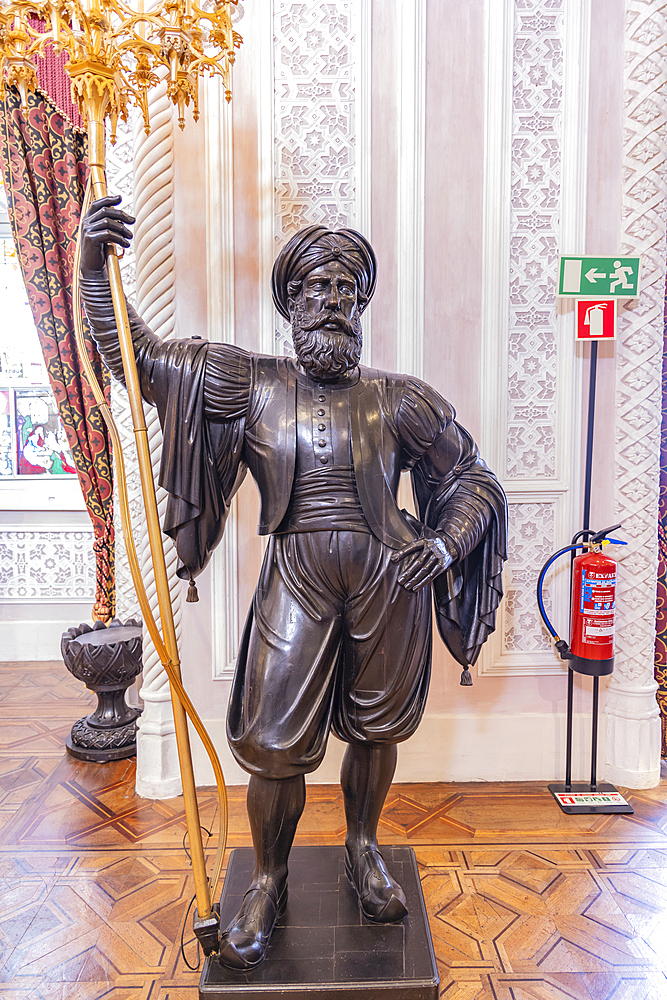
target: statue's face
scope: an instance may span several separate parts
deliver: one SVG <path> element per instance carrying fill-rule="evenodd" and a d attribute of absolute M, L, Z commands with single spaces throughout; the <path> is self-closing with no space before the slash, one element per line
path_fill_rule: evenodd
<path fill-rule="evenodd" d="M 300 290 L 294 299 L 289 299 L 293 339 L 297 357 L 302 367 L 315 378 L 336 379 L 357 365 L 361 355 L 362 339 L 356 280 L 343 264 L 335 261 L 312 270 L 305 276 Z"/>
<path fill-rule="evenodd" d="M 314 320 L 319 317 L 322 321 L 318 328 L 337 332 L 345 326 L 342 317 L 350 323 L 358 308 L 356 280 L 340 262 L 331 262 L 308 273 L 303 282 L 301 293 L 306 315 Z"/>

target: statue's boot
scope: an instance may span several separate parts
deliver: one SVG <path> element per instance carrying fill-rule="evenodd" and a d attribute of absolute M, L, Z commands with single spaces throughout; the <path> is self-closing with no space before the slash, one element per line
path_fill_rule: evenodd
<path fill-rule="evenodd" d="M 405 895 L 401 887 L 390 874 L 377 844 L 377 826 L 396 766 L 397 752 L 395 744 L 349 744 L 344 759 L 341 774 L 347 824 L 346 849 L 346 874 L 357 891 L 362 911 L 367 918 L 377 922 L 394 922 L 403 919 L 408 913 Z"/>
<path fill-rule="evenodd" d="M 254 882 L 244 895 L 242 906 L 233 921 L 220 936 L 219 956 L 221 963 L 228 967 L 241 970 L 251 969 L 259 964 L 264 959 L 275 924 L 286 908 L 288 891 L 286 879 L 281 891 L 274 883 L 265 882 Z"/>
<path fill-rule="evenodd" d="M 364 915 L 373 921 L 382 923 L 402 920 L 408 913 L 405 895 L 401 887 L 392 877 L 388 871 L 382 855 L 378 849 L 368 849 L 355 859 L 351 856 L 351 852 L 346 847 L 346 874 L 358 892 L 360 904 Z"/>
<path fill-rule="evenodd" d="M 276 780 L 251 776 L 248 788 L 247 804 L 256 861 L 250 885 L 244 896 L 240 910 L 220 936 L 219 959 L 222 964 L 237 970 L 252 969 L 265 958 L 275 923 L 284 912 L 287 902 L 287 862 L 297 825 L 305 804 L 305 783 L 303 775 L 292 778 Z"/>

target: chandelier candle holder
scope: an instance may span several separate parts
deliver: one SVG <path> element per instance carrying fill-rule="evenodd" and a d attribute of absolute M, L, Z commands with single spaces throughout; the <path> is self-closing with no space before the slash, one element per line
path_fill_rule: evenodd
<path fill-rule="evenodd" d="M 0 0 L 0 98 L 6 85 L 17 87 L 25 109 L 29 92 L 38 85 L 33 59 L 52 47 L 57 53 L 66 52 L 69 58 L 65 68 L 71 79 L 72 98 L 87 123 L 89 176 L 82 216 L 92 202 L 107 195 L 105 168 L 105 118 L 110 120 L 112 142 L 118 117 L 126 120 L 130 105 L 140 108 L 147 133 L 150 129 L 147 92 L 166 77 L 168 95 L 178 109 L 179 127 L 184 128 L 186 107 L 192 103 L 195 121 L 199 115 L 198 82 L 203 75 L 220 76 L 230 101 L 230 73 L 241 38 L 232 28 L 231 8 L 238 0 L 207 0 L 201 7 L 191 0 L 167 0 L 134 8 L 117 0 Z M 217 946 L 217 912 L 211 904 L 221 870 L 226 839 L 227 809 L 225 786 L 219 759 L 209 737 L 181 683 L 180 665 L 152 471 L 150 452 L 116 247 L 107 248 L 107 267 L 133 422 L 162 631 L 153 618 L 133 542 L 120 439 L 103 392 L 90 366 L 81 317 L 78 277 L 79 243 L 75 268 L 75 322 L 78 346 L 84 370 L 111 435 L 116 462 L 122 521 L 131 571 L 144 621 L 170 681 L 174 719 L 197 902 L 195 928 L 207 954 Z M 213 765 L 220 801 L 220 833 L 212 877 L 207 878 L 186 715 L 200 735 Z"/>

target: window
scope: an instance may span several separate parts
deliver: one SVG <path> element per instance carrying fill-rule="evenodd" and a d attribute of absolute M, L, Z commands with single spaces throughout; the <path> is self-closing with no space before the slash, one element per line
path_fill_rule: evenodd
<path fill-rule="evenodd" d="M 5 191 L 0 178 L 0 308 L 3 319 L 0 335 L 0 477 L 5 480 L 26 476 L 49 478 L 76 475 L 67 439 L 50 386 L 10 230 Z"/>

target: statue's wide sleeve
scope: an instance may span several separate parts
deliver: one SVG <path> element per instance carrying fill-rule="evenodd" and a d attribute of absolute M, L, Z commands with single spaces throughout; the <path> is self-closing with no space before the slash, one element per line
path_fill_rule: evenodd
<path fill-rule="evenodd" d="M 210 344 L 202 339 L 162 341 L 154 335 L 129 303 L 128 312 L 142 397 L 157 408 L 163 435 L 159 483 L 169 494 L 162 530 L 174 539 L 181 564 L 177 572 L 181 578 L 195 577 L 205 567 L 222 536 L 231 501 L 247 470 L 242 460 L 243 435 L 252 379 L 252 355 L 232 345 Z M 107 367 L 124 384 L 124 375 L 110 292 L 106 275 L 81 276 L 82 296 L 91 331 Z"/>
<path fill-rule="evenodd" d="M 408 380 L 397 415 L 406 454 L 406 463 L 411 470 L 414 492 L 425 535 L 433 531 L 443 538 L 454 560 L 452 566 L 435 580 L 433 585 L 438 627 L 442 638 L 454 657 L 463 665 L 474 664 L 485 640 L 495 627 L 496 612 L 502 597 L 502 567 L 506 559 L 507 519 L 506 497 L 499 482 L 480 457 L 472 437 L 454 418 L 454 411 L 434 390 L 417 380 Z"/>

